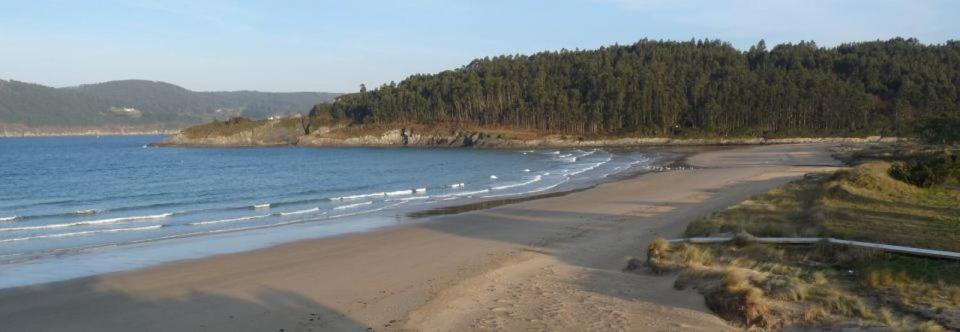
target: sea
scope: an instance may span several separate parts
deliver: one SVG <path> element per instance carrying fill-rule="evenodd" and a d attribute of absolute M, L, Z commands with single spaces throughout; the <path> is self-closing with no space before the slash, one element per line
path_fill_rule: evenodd
<path fill-rule="evenodd" d="M 316 148 L 294 147 L 243 148 L 208 148 L 150 147 L 151 143 L 162 141 L 164 136 L 0 138 L 0 288 L 50 282 L 151 266 L 168 262 L 255 249 L 293 241 L 367 231 L 418 221 L 405 217 L 409 212 L 588 187 L 617 175 L 649 169 L 660 157 L 657 153 L 638 150 L 572 149 L 502 150 L 491 149 L 411 148 Z"/>

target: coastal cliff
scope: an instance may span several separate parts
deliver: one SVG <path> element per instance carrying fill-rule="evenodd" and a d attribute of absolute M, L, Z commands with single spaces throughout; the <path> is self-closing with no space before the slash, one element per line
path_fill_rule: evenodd
<path fill-rule="evenodd" d="M 331 125 L 310 127 L 301 117 L 294 116 L 289 118 L 256 121 L 239 119 L 189 128 L 154 145 L 160 146 L 233 147 L 271 146 L 350 147 L 458 147 L 497 148 L 582 147 L 616 147 L 666 145 L 748 145 L 827 142 L 895 142 L 898 138 L 877 136 L 861 137 L 728 138 L 680 138 L 646 137 L 590 138 L 553 134 L 547 134 L 499 129 L 469 128 L 442 128 L 417 125 L 399 126 L 365 126 Z"/>
<path fill-rule="evenodd" d="M 370 135 L 346 138 L 332 138 L 308 135 L 301 137 L 297 144 L 303 146 L 403 146 L 426 147 L 470 147 L 493 148 L 527 148 L 550 147 L 618 147 L 664 145 L 747 145 L 801 143 L 832 142 L 887 142 L 896 141 L 896 138 L 875 136 L 859 138 L 838 137 L 804 138 L 779 138 L 775 139 L 755 138 L 704 138 L 684 139 L 653 137 L 594 139 L 571 138 L 558 135 L 551 135 L 540 138 L 528 139 L 506 138 L 497 134 L 480 131 L 457 132 L 447 135 L 432 133 L 422 134 L 406 129 L 396 129 L 385 132 L 380 135 Z"/>

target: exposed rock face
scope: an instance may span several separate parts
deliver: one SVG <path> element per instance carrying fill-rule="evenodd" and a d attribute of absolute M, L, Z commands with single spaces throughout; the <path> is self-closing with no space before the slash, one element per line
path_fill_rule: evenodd
<path fill-rule="evenodd" d="M 575 147 L 616 146 L 675 145 L 733 145 L 838 142 L 895 142 L 897 138 L 886 138 L 877 136 L 862 138 L 789 138 L 775 139 L 753 138 L 719 139 L 626 138 L 594 140 L 566 139 L 558 137 L 525 140 L 509 139 L 479 131 L 462 131 L 449 134 L 421 133 L 409 128 L 389 130 L 377 135 L 368 135 L 344 138 L 327 135 L 334 128 L 326 127 L 315 128 L 309 135 L 283 128 L 265 126 L 227 136 L 215 136 L 196 138 L 186 137 L 180 133 L 157 145 L 166 146 L 267 146 L 286 145 L 309 146 L 350 146 L 355 147 L 366 146 L 389 147 L 411 146 L 416 147 L 466 147 L 499 148 Z"/>

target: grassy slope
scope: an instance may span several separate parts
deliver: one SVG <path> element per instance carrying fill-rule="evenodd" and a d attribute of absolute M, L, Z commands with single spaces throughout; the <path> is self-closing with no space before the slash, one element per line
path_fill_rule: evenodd
<path fill-rule="evenodd" d="M 778 328 L 801 325 L 809 327 L 880 326 L 906 330 L 938 330 L 940 326 L 960 330 L 960 262 L 921 258 L 832 245 L 798 246 L 763 245 L 744 241 L 738 244 L 699 245 L 683 244 L 670 246 L 662 241 L 651 245 L 647 264 L 656 272 L 682 270 L 677 287 L 694 287 L 703 292 L 711 308 L 726 319 L 755 327 Z M 814 175 L 759 196 L 705 219 L 691 223 L 687 233 L 692 236 L 745 232 L 760 236 L 781 236 L 816 235 L 960 251 L 960 191 L 953 187 L 922 189 L 889 178 L 887 162 L 870 162 L 849 170 L 829 175 Z"/>
<path fill-rule="evenodd" d="M 296 118 L 283 118 L 279 120 L 251 120 L 243 118 L 239 118 L 227 121 L 217 121 L 197 126 L 193 126 L 183 130 L 182 134 L 188 138 L 219 137 L 224 137 L 252 131 L 260 128 L 273 127 L 295 131 L 302 131 L 300 120 Z"/>
<path fill-rule="evenodd" d="M 825 236 L 956 251 L 960 250 L 960 190 L 945 188 L 919 188 L 891 178 L 887 172 L 890 164 L 885 162 L 871 162 L 852 169 L 829 175 L 814 175 L 746 201 L 735 208 L 722 211 L 709 218 L 691 223 L 687 231 L 687 236 L 702 236 L 726 232 L 733 233 L 744 231 L 757 236 Z"/>

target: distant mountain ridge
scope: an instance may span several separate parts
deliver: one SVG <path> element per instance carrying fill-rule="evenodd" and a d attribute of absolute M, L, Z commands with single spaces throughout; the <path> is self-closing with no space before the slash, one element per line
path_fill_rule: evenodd
<path fill-rule="evenodd" d="M 123 80 L 61 88 L 56 88 L 12 80 L 0 80 L 0 128 L 9 131 L 28 131 L 40 129 L 69 131 L 79 128 L 109 130 L 113 128 L 134 128 L 140 130 L 170 130 L 220 119 L 241 116 L 257 119 L 275 116 L 286 116 L 308 112 L 315 104 L 331 100 L 340 94 L 320 92 L 301 92 L 281 93 L 252 91 L 206 92 L 192 91 L 170 83 L 144 80 Z"/>

